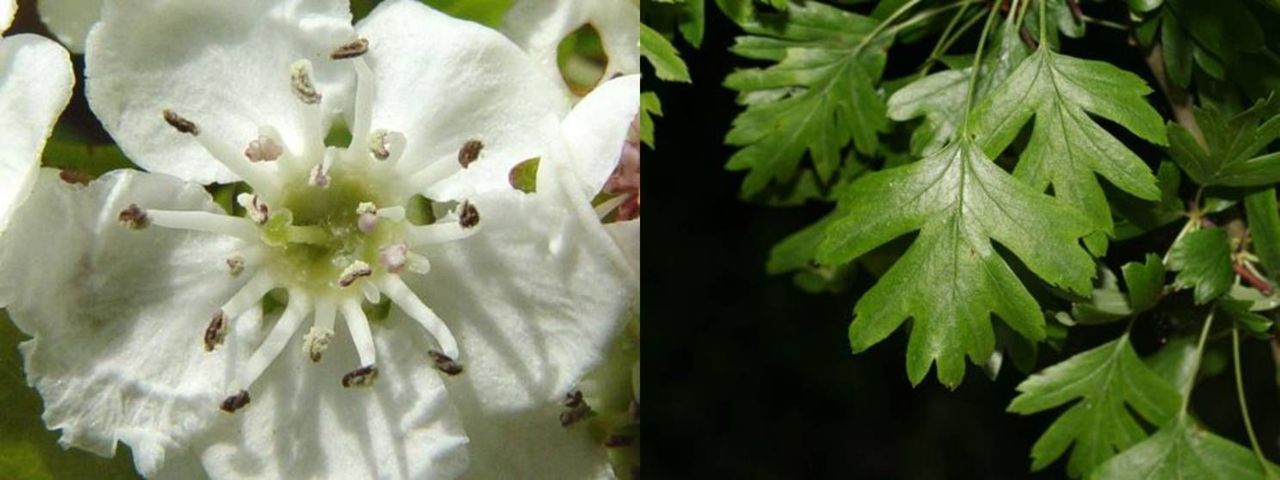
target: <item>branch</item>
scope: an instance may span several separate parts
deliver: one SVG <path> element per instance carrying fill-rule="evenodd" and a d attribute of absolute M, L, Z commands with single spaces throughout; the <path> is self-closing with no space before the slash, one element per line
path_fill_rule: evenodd
<path fill-rule="evenodd" d="M 1165 71 L 1161 44 L 1155 43 L 1147 51 L 1144 59 L 1169 103 L 1176 121 L 1188 130 L 1199 144 L 1207 150 L 1207 145 L 1192 110 L 1193 103 L 1188 92 L 1175 84 L 1171 83 L 1167 78 Z"/>

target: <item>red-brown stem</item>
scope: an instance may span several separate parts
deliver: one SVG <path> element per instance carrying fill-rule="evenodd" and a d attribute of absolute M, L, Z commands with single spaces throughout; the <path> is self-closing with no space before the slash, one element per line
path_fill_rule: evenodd
<path fill-rule="evenodd" d="M 1233 263 L 1233 269 L 1239 276 L 1265 296 L 1270 296 L 1273 291 L 1273 287 L 1269 282 L 1254 275 L 1250 270 L 1240 263 Z"/>

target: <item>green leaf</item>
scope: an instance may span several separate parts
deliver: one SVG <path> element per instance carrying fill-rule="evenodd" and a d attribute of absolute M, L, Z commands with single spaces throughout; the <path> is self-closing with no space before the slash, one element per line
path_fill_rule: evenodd
<path fill-rule="evenodd" d="M 884 243 L 918 229 L 920 233 L 907 251 L 857 303 L 849 334 L 853 351 L 861 351 L 885 338 L 909 317 L 914 318 L 907 354 L 908 377 L 919 384 L 936 359 L 939 381 L 953 387 L 963 379 L 965 354 L 976 363 L 984 362 L 993 350 L 994 340 L 989 315 L 994 313 L 1021 335 L 1035 341 L 1044 338 L 1044 318 L 1039 306 L 991 243 L 993 239 L 1018 257 L 1032 272 L 1050 283 L 1083 294 L 1089 291 L 1094 264 L 1077 240 L 1091 231 L 1089 221 L 1074 209 L 1017 181 L 991 162 L 970 139 L 965 138 L 917 162 L 868 174 L 850 186 L 839 205 L 848 212 L 830 227 L 818 253 L 818 261 L 831 265 L 847 262 Z"/>
<path fill-rule="evenodd" d="M 1269 338 L 1269 334 L 1272 326 L 1271 320 L 1259 314 L 1250 311 L 1253 302 L 1224 298 L 1218 300 L 1215 304 L 1216 309 L 1223 317 L 1231 320 L 1243 327 L 1245 331 L 1258 338 L 1265 339 Z"/>
<path fill-rule="evenodd" d="M 1178 419 L 1141 442 L 1109 460 L 1090 473 L 1089 478 L 1118 480 L 1135 479 L 1203 479 L 1234 480 L 1265 479 L 1267 475 L 1252 452 L 1248 449 L 1216 435 L 1196 424 L 1187 415 L 1180 415 Z"/>
<path fill-rule="evenodd" d="M 681 3 L 681 13 L 678 27 L 683 37 L 688 43 L 696 48 L 700 47 L 705 31 L 705 0 L 690 0 Z"/>
<path fill-rule="evenodd" d="M 642 92 L 640 100 L 640 114 L 641 136 L 642 141 L 652 149 L 654 146 L 654 126 L 652 116 L 663 116 L 662 109 L 659 97 L 653 92 Z"/>
<path fill-rule="evenodd" d="M 679 56 L 678 52 L 670 42 L 659 33 L 646 25 L 640 24 L 640 53 L 654 66 L 656 77 L 668 81 L 691 82 L 687 66 Z"/>
<path fill-rule="evenodd" d="M 1127 239 L 1136 237 L 1185 217 L 1185 206 L 1179 195 L 1181 183 L 1181 172 L 1172 161 L 1162 161 L 1156 173 L 1157 181 L 1162 194 L 1159 201 L 1152 202 L 1134 198 L 1116 198 L 1111 203 L 1112 209 L 1122 217 L 1116 224 L 1116 239 Z"/>
<path fill-rule="evenodd" d="M 1163 58 L 1168 78 L 1175 84 L 1184 88 L 1189 85 L 1193 67 L 1193 54 L 1194 46 L 1191 39 L 1178 21 L 1172 10 L 1166 9 L 1162 13 L 1161 44 L 1163 48 Z"/>
<path fill-rule="evenodd" d="M 1165 269 L 1160 257 L 1154 254 L 1148 254 L 1145 259 L 1145 263 L 1131 262 L 1122 266 L 1122 271 L 1128 291 L 1129 304 L 1133 311 L 1140 312 L 1149 310 L 1155 306 L 1158 301 L 1164 282 Z"/>
<path fill-rule="evenodd" d="M 123 153 L 116 145 L 111 144 L 101 145 L 87 144 L 81 141 L 65 140 L 56 137 L 50 139 L 46 144 L 42 154 L 42 166 L 74 171 L 95 178 L 111 170 L 126 168 L 137 168 Z"/>
<path fill-rule="evenodd" d="M 1178 164 L 1194 181 L 1203 186 L 1218 185 L 1242 187 L 1249 186 L 1266 186 L 1280 181 L 1280 152 L 1255 156 L 1280 135 L 1280 102 L 1269 96 L 1247 110 L 1229 117 L 1213 105 L 1195 109 L 1194 114 L 1208 148 L 1207 150 L 1198 143 L 1191 132 L 1181 125 L 1173 122 L 1168 125 L 1170 144 L 1169 153 Z"/>
<path fill-rule="evenodd" d="M 1148 423 L 1158 425 L 1166 424 L 1176 414 L 1180 397 L 1175 389 L 1150 370 L 1135 353 L 1126 334 L 1117 339 L 1072 357 L 1031 376 L 1016 387 L 1021 394 L 1007 407 L 1010 412 L 1027 415 L 1051 409 L 1079 400 L 1059 416 L 1032 447 L 1033 470 L 1044 469 L 1071 448 L 1067 469 L 1069 476 L 1078 477 L 1122 450 L 1142 440 L 1148 435 L 1135 416 L 1134 412 Z"/>
<path fill-rule="evenodd" d="M 984 100 L 972 115 L 983 138 L 983 150 L 992 157 L 1005 149 L 1034 115 L 1035 123 L 1028 143 L 1022 153 L 1013 175 L 1041 192 L 1051 185 L 1055 195 L 1088 214 L 1096 229 L 1105 234 L 1114 233 L 1110 209 L 1096 175 L 1101 175 L 1122 190 L 1142 199 L 1153 200 L 1160 198 L 1160 191 L 1150 170 L 1140 158 L 1093 120 L 1088 113 L 1110 120 L 1152 143 L 1164 144 L 1166 139 L 1160 115 L 1142 97 L 1152 91 L 1138 76 L 1104 62 L 1083 60 L 1053 53 L 1042 47 L 1025 60 L 1005 83 Z M 1090 251 L 1100 254 L 1105 251 L 1106 239 L 1101 233 L 1089 238 Z"/>
<path fill-rule="evenodd" d="M 421 0 L 426 4 L 451 16 L 475 21 L 491 27 L 496 27 L 501 23 L 503 15 L 510 7 L 514 0 Z"/>
<path fill-rule="evenodd" d="M 1227 292 L 1234 280 L 1235 276 L 1232 266 L 1231 249 L 1227 232 L 1217 228 L 1206 228 L 1189 233 L 1173 245 L 1168 255 L 1169 269 L 1179 272 L 1174 283 L 1180 287 L 1194 287 L 1194 298 L 1197 305 L 1205 304 Z"/>
<path fill-rule="evenodd" d="M 743 57 L 778 62 L 769 68 L 739 70 L 726 77 L 725 86 L 739 92 L 739 99 L 748 106 L 734 121 L 725 143 L 741 148 L 728 161 L 729 170 L 749 170 L 741 192 L 747 196 L 757 193 L 772 181 L 784 181 L 795 175 L 807 150 L 821 181 L 828 181 L 839 165 L 843 150 L 851 141 L 859 152 L 870 155 L 878 147 L 877 130 L 886 125 L 885 107 L 875 87 L 886 61 L 882 46 L 866 38 L 876 26 L 869 18 L 813 2 L 802 5 L 793 5 L 783 20 L 765 18 L 744 23 L 743 28 L 753 36 L 739 37 L 732 51 Z"/>
<path fill-rule="evenodd" d="M 1247 194 L 1244 203 L 1249 231 L 1252 236 L 1252 245 L 1263 266 L 1273 279 L 1280 277 L 1280 213 L 1277 209 L 1276 191 L 1274 187 Z"/>
<path fill-rule="evenodd" d="M 1189 394 L 1194 385 L 1199 365 L 1200 356 L 1197 347 L 1198 336 L 1192 335 L 1183 335 L 1172 338 L 1156 353 L 1146 358 L 1145 362 L 1152 371 L 1174 387 L 1178 394 L 1184 397 Z"/>
<path fill-rule="evenodd" d="M 923 116 L 926 121 L 912 133 L 911 151 L 918 154 L 927 154 L 941 147 L 952 138 L 965 116 L 965 100 L 972 71 L 971 67 L 935 73 L 915 81 L 896 91 L 887 102 L 887 116 L 896 121 L 904 121 Z M 975 93 L 975 99 L 983 99 L 993 87 L 1003 83 L 1028 54 L 1027 48 L 1019 38 L 1015 24 L 1008 23 L 997 36 L 999 48 L 990 50 L 990 55 L 985 55 L 981 67 L 982 72 Z"/>

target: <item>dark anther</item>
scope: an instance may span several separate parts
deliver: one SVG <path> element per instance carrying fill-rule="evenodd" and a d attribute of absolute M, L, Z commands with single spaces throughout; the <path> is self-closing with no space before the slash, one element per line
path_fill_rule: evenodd
<path fill-rule="evenodd" d="M 341 381 L 342 386 L 346 388 L 370 386 L 378 375 L 378 369 L 373 365 L 368 365 L 352 371 L 344 375 Z"/>
<path fill-rule="evenodd" d="M 1019 31 L 1020 38 L 1030 49 L 1034 49 L 1038 48 L 1038 43 L 1031 35 L 1029 31 L 1026 26 L 1022 26 Z"/>
<path fill-rule="evenodd" d="M 581 391 L 575 389 L 567 394 L 561 404 L 567 408 L 575 408 L 584 403 L 583 395 Z"/>
<path fill-rule="evenodd" d="M 460 225 L 464 228 L 471 228 L 477 225 L 480 220 L 480 217 L 477 210 L 473 205 L 466 201 L 465 200 L 460 209 L 459 220 Z"/>
<path fill-rule="evenodd" d="M 477 160 L 484 146 L 482 142 L 478 140 L 469 140 L 459 149 L 458 156 L 458 161 L 463 168 L 467 168 L 472 163 Z"/>
<path fill-rule="evenodd" d="M 590 406 L 586 402 L 582 402 L 576 406 L 571 407 L 560 413 L 559 418 L 562 427 L 568 427 L 594 414 Z"/>
<path fill-rule="evenodd" d="M 118 221 L 127 228 L 137 230 L 147 227 L 149 223 L 145 210 L 141 209 L 135 204 L 130 204 L 127 208 L 123 209 L 118 215 Z"/>
<path fill-rule="evenodd" d="M 163 112 L 163 116 L 165 121 L 179 132 L 194 135 L 199 135 L 200 131 L 199 127 L 192 122 L 170 110 L 166 109 Z"/>
<path fill-rule="evenodd" d="M 373 272 L 370 268 L 366 267 L 364 268 L 357 269 L 345 275 L 339 279 L 339 286 L 344 288 L 348 287 L 361 278 L 371 276 Z"/>
<path fill-rule="evenodd" d="M 634 444 L 634 437 L 628 435 L 614 434 L 607 437 L 604 443 L 605 447 L 612 448 L 627 447 Z"/>
<path fill-rule="evenodd" d="M 78 170 L 64 169 L 59 171 L 59 177 L 64 183 L 73 184 L 86 185 L 92 180 L 92 176 L 85 172 Z"/>
<path fill-rule="evenodd" d="M 368 49 L 368 41 L 362 37 L 352 42 L 341 46 L 334 50 L 330 55 L 331 59 L 336 60 L 348 59 L 358 57 L 366 53 Z"/>
<path fill-rule="evenodd" d="M 203 337 L 205 351 L 213 351 L 216 346 L 222 344 L 226 335 L 226 328 L 225 315 L 222 310 L 218 310 L 212 317 Z"/>
<path fill-rule="evenodd" d="M 435 368 L 448 375 L 455 376 L 463 372 L 463 367 L 452 358 L 436 350 L 429 350 L 428 354 L 434 364 Z"/>
<path fill-rule="evenodd" d="M 224 399 L 220 406 L 221 410 L 228 413 L 234 413 L 245 406 L 250 403 L 250 396 L 246 389 L 241 391 Z"/>

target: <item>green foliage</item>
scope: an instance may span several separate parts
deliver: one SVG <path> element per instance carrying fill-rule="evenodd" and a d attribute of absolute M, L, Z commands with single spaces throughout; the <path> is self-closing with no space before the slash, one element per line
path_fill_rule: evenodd
<path fill-rule="evenodd" d="M 1150 90 L 1140 78 L 1104 62 L 1082 60 L 1040 49 L 1025 60 L 1003 85 L 997 89 L 973 113 L 975 125 L 984 135 L 982 143 L 985 153 L 994 156 L 1006 149 L 1025 124 L 1034 116 L 1035 125 L 1014 172 L 1017 178 L 1040 190 L 1052 187 L 1055 195 L 1089 214 L 1096 228 L 1107 235 L 1113 232 L 1109 205 L 1096 176 L 1100 175 L 1122 190 L 1142 199 L 1156 200 L 1160 194 L 1155 177 L 1140 158 L 1088 116 L 1088 112 L 1113 121 L 1147 141 L 1166 144 L 1160 116 L 1143 98 Z M 1088 242 L 1091 251 L 1098 254 L 1105 253 L 1106 238 L 1095 234 Z"/>
<path fill-rule="evenodd" d="M 654 67 L 656 76 L 663 80 L 669 81 L 690 82 L 688 68 L 681 58 L 673 45 L 659 33 L 646 25 L 640 25 L 640 52 Z"/>
<path fill-rule="evenodd" d="M 1229 289 L 1235 278 L 1232 266 L 1230 243 L 1225 229 L 1209 228 L 1194 231 L 1185 235 L 1180 241 L 1176 242 L 1170 251 L 1168 259 L 1170 269 L 1178 272 L 1175 282 L 1177 286 L 1194 288 L 1195 304 L 1204 304 L 1222 295 Z"/>
<path fill-rule="evenodd" d="M 887 123 L 884 104 L 875 88 L 884 66 L 883 39 L 876 39 L 876 23 L 870 18 L 813 2 L 790 7 L 785 16 L 773 16 L 745 21 L 741 27 L 753 36 L 739 37 L 731 51 L 743 57 L 777 63 L 765 69 L 752 68 L 734 72 L 725 79 L 724 85 L 739 92 L 739 101 L 748 107 L 735 121 L 726 139 L 727 144 L 742 147 L 728 162 L 729 170 L 749 170 L 741 192 L 748 196 L 758 193 L 771 181 L 789 181 L 795 174 L 803 157 L 808 151 L 820 181 L 828 181 L 841 165 L 843 148 L 852 141 L 858 151 L 867 154 L 876 151 L 878 140 L 876 132 Z"/>
<path fill-rule="evenodd" d="M 1055 421 L 1032 447 L 1033 470 L 1042 469 L 1060 457 L 1071 447 L 1068 474 L 1076 477 L 1146 437 L 1146 432 L 1130 409 L 1148 423 L 1158 425 L 1166 423 L 1177 412 L 1179 395 L 1170 385 L 1150 370 L 1135 353 L 1126 334 L 1117 339 L 1080 354 L 1031 376 L 1016 388 L 1021 393 L 1008 407 L 1008 411 L 1025 415 L 1045 411 L 1078 400 Z"/>
<path fill-rule="evenodd" d="M 1269 477 L 1248 449 L 1209 432 L 1184 415 L 1168 426 L 1161 429 L 1149 438 L 1107 461 L 1090 474 L 1088 478 L 1117 480 L 1134 479 L 1172 478 L 1227 480 L 1265 479 Z M 1277 468 L 1273 465 L 1267 468 Z"/>
<path fill-rule="evenodd" d="M 1176 123 L 1169 123 L 1170 154 L 1177 163 L 1197 183 L 1204 186 L 1219 185 L 1240 187 L 1269 185 L 1280 181 L 1280 152 L 1256 155 L 1280 136 L 1280 102 L 1268 97 L 1249 109 L 1235 115 L 1228 116 L 1212 105 L 1196 109 L 1195 116 L 1207 148 L 1203 148 L 1187 128 Z"/>
<path fill-rule="evenodd" d="M 1030 188 L 994 165 L 971 141 L 963 139 L 918 162 L 870 174 L 852 185 L 840 202 L 847 213 L 827 229 L 827 237 L 819 249 L 818 258 L 823 264 L 845 263 L 900 235 L 919 230 L 919 236 L 898 262 L 857 303 L 849 337 L 854 350 L 862 351 L 886 337 L 909 317 L 914 319 L 907 356 L 908 378 L 918 384 L 936 359 L 939 380 L 950 386 L 958 385 L 964 374 L 964 354 L 977 363 L 986 359 L 995 347 L 989 316 L 994 312 L 1019 334 L 1033 340 L 1044 339 L 1043 317 L 1037 303 L 991 243 L 996 240 L 1021 260 L 1031 271 L 1050 283 L 1085 295 L 1093 269 L 1091 258 L 1078 243 L 1079 238 L 1091 232 L 1090 222 L 1074 209 Z"/>

